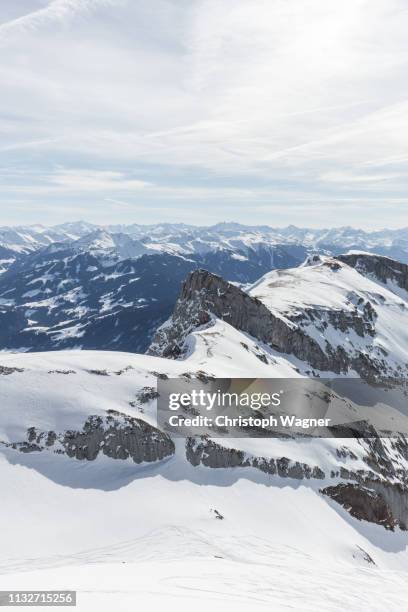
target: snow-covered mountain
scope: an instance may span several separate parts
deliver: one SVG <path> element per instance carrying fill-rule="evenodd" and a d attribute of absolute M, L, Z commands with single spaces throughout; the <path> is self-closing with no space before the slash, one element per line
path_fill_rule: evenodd
<path fill-rule="evenodd" d="M 109 257 L 113 260 L 136 259 L 145 254 L 152 254 L 156 252 L 155 249 L 150 249 L 143 244 L 140 240 L 137 240 L 124 233 L 110 233 L 102 229 L 97 229 L 88 234 L 88 233 L 74 241 L 54 244 L 53 251 L 64 250 L 68 247 L 78 252 L 90 253 L 96 256 L 100 255 L 108 259 Z"/>
<path fill-rule="evenodd" d="M 35 226 L 5 227 L 0 228 L 0 247 L 14 253 L 17 258 L 19 255 L 33 252 L 51 244 L 78 241 L 78 248 L 90 247 L 99 251 L 116 252 L 117 257 L 139 256 L 152 251 L 174 254 L 201 254 L 215 251 L 221 248 L 239 252 L 264 250 L 277 245 L 291 247 L 292 255 L 296 256 L 296 248 L 301 247 L 310 251 L 316 251 L 326 254 L 338 254 L 357 249 L 389 256 L 404 262 L 408 263 L 408 228 L 370 232 L 349 227 L 326 229 L 310 229 L 291 226 L 284 228 L 276 228 L 265 226 L 247 226 L 236 223 L 223 223 L 206 227 L 191 226 L 185 224 L 123 225 L 100 226 L 82 222 L 62 224 L 48 228 L 40 225 Z"/>
<path fill-rule="evenodd" d="M 246 293 L 208 272 L 196 271 L 187 279 L 171 320 L 157 336 L 155 347 L 168 357 L 92 351 L 64 351 L 23 355 L 4 354 L 0 360 L 0 480 L 2 484 L 1 522 L 5 526 L 0 554 L 0 588 L 77 588 L 79 610 L 129 609 L 137 597 L 138 605 L 165 605 L 171 610 L 203 609 L 210 605 L 229 610 L 275 608 L 344 611 L 344 597 L 351 611 L 367 610 L 402 609 L 408 593 L 406 584 L 408 532 L 407 443 L 405 436 L 335 439 L 279 438 L 201 438 L 173 439 L 158 426 L 156 417 L 157 379 L 172 376 L 182 380 L 197 377 L 204 384 L 212 377 L 300 377 L 316 367 L 313 345 L 329 358 L 329 352 L 299 313 L 308 311 L 347 312 L 352 320 L 364 319 L 364 304 L 355 304 L 353 291 L 379 308 L 373 324 L 381 346 L 387 337 L 386 312 L 391 318 L 406 292 L 406 268 L 389 260 L 364 256 L 345 261 L 323 258 L 295 271 L 266 276 Z M 387 336 L 388 360 L 393 371 L 406 341 L 401 335 L 400 347 Z M 281 321 L 278 336 L 268 336 L 270 322 Z M 351 328 L 336 332 L 356 339 Z M 335 283 L 340 287 L 334 299 L 329 294 Z M 352 363 L 340 375 L 353 374 Z"/>
<path fill-rule="evenodd" d="M 4 526 L 0 556 L 0 589 L 77 588 L 79 610 L 129 609 L 137 597 L 138 605 L 165 605 L 171 610 L 205 609 L 208 605 L 237 610 L 270 608 L 343 611 L 346 602 L 351 611 L 403 609 L 407 597 L 406 574 L 408 567 L 408 440 L 404 434 L 385 438 L 370 428 L 370 436 L 341 438 L 200 438 L 174 439 L 158 425 L 156 412 L 157 380 L 171 377 L 183 380 L 197 379 L 205 386 L 212 377 L 297 378 L 312 375 L 361 376 L 370 382 L 384 376 L 406 377 L 408 266 L 383 257 L 357 253 L 336 258 L 315 256 L 298 268 L 269 272 L 246 291 L 201 268 L 189 272 L 171 318 L 158 330 L 148 356 L 122 352 L 64 351 L 0 356 L 0 481 L 2 485 L 1 522 Z M 95 264 L 90 253 L 74 254 L 55 261 L 52 275 L 67 266 L 73 272 L 83 256 L 85 269 Z M 102 265 L 98 274 L 114 274 Z M 132 262 L 149 261 L 149 255 Z"/>
<path fill-rule="evenodd" d="M 30 253 L 50 244 L 67 240 L 75 240 L 89 233 L 95 229 L 93 225 L 83 222 L 79 222 L 60 225 L 61 226 L 48 227 L 41 225 L 37 225 L 6 227 L 7 226 L 0 227 L 0 246 L 18 254 Z"/>
<path fill-rule="evenodd" d="M 156 328 L 166 320 L 172 311 L 182 281 L 191 270 L 202 268 L 245 287 L 273 269 L 295 268 L 314 252 L 325 255 L 375 250 L 379 253 L 396 253 L 402 262 L 408 261 L 405 248 L 408 243 L 408 230 L 387 230 L 369 233 L 349 228 L 326 230 L 309 230 L 291 227 L 276 229 L 265 226 L 251 227 L 233 223 L 224 223 L 209 227 L 198 227 L 181 224 L 137 225 L 100 227 L 80 221 L 51 227 L 35 226 L 0 229 L 0 299 L 0 350 L 45 350 L 73 348 L 138 351 L 146 351 Z"/>
<path fill-rule="evenodd" d="M 264 251 L 231 251 L 224 249 L 202 254 L 175 255 L 153 251 L 137 257 L 145 248 L 141 243 L 123 234 L 107 234 L 98 230 L 73 242 L 57 243 L 16 261 L 0 278 L 0 349 L 44 350 L 79 347 L 83 348 L 136 351 L 145 351 L 155 330 L 171 313 L 183 280 L 191 270 L 203 267 L 238 283 L 250 283 L 271 268 L 271 259 L 280 267 L 291 267 L 300 261 L 278 245 Z"/>
<path fill-rule="evenodd" d="M 325 372 L 354 375 L 366 378 L 374 378 L 378 376 L 401 377 L 408 375 L 408 266 L 384 257 L 367 254 L 356 254 L 337 257 L 311 256 L 301 267 L 285 270 L 276 270 L 267 274 L 245 291 L 204 270 L 193 272 L 185 283 L 171 319 L 157 331 L 149 352 L 167 357 L 176 357 L 187 354 L 190 349 L 187 340 L 191 331 L 200 325 L 211 325 L 215 317 L 226 321 L 235 328 L 256 338 L 264 345 L 296 358 L 298 370 L 305 375 L 321 375 Z M 268 350 L 263 359 L 268 361 Z"/>
<path fill-rule="evenodd" d="M 183 253 L 213 250 L 218 247 L 244 250 L 248 248 L 256 249 L 266 245 L 296 245 L 327 254 L 338 254 L 357 249 L 389 256 L 408 264 L 408 228 L 368 232 L 350 227 L 322 229 L 299 228 L 293 225 L 282 228 L 275 228 L 267 226 L 249 226 L 230 222 L 207 227 L 199 227 L 180 224 L 166 224 L 146 226 L 131 225 L 127 226 L 110 226 L 108 231 L 121 231 L 150 244 L 154 248 L 177 248 Z"/>
<path fill-rule="evenodd" d="M 33 253 L 57 243 L 75 241 L 88 234 L 94 230 L 93 226 L 84 222 L 71 223 L 53 227 L 48 227 L 41 225 L 20 226 L 10 227 L 4 226 L 0 227 L 0 274 L 8 269 L 18 260 Z"/>

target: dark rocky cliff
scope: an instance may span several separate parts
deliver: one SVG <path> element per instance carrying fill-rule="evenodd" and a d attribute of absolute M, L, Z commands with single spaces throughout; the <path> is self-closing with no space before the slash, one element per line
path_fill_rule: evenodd
<path fill-rule="evenodd" d="M 239 288 L 227 282 L 220 277 L 205 270 L 197 270 L 190 274 L 184 283 L 170 323 L 158 330 L 148 353 L 176 358 L 182 354 L 186 335 L 199 326 L 210 323 L 212 315 L 225 321 L 237 329 L 247 333 L 281 352 L 294 355 L 300 359 L 306 361 L 316 368 L 324 370 L 333 369 L 338 372 L 343 371 L 346 366 L 340 354 L 331 358 L 325 354 L 317 343 L 301 331 L 296 324 L 272 314 L 261 301 L 248 295 Z"/>
<path fill-rule="evenodd" d="M 291 318 L 274 314 L 258 299 L 249 295 L 237 287 L 227 282 L 220 277 L 200 269 L 189 274 L 184 284 L 171 319 L 156 332 L 148 354 L 174 358 L 182 358 L 186 351 L 185 340 L 190 332 L 204 325 L 210 325 L 214 317 L 225 321 L 235 328 L 248 334 L 283 354 L 289 354 L 310 365 L 313 369 L 333 372 L 338 374 L 345 373 L 350 369 L 357 371 L 362 378 L 375 378 L 383 373 L 384 363 L 380 360 L 367 360 L 367 356 L 359 353 L 351 355 L 346 352 L 342 346 L 334 347 L 327 342 L 324 350 L 317 342 L 302 329 L 301 317 L 312 317 L 317 328 L 320 320 L 324 332 L 325 318 L 329 318 L 331 323 L 341 330 L 353 329 L 360 336 L 366 334 L 372 336 L 374 332 L 373 324 L 375 316 L 370 305 L 365 304 L 353 314 L 340 311 L 325 313 L 304 311 L 304 315 Z"/>
<path fill-rule="evenodd" d="M 408 290 L 408 265 L 384 256 L 359 253 L 336 256 L 337 259 L 356 269 L 360 273 L 374 277 L 383 283 L 387 283 L 387 281 L 393 282 L 403 289 Z"/>
<path fill-rule="evenodd" d="M 101 453 L 111 458 L 124 460 L 130 458 L 136 463 L 153 462 L 163 459 L 174 454 L 174 443 L 168 435 L 141 419 L 134 418 L 115 411 L 109 410 L 105 417 L 93 415 L 88 417 L 81 430 L 68 430 L 63 432 L 45 431 L 40 431 L 33 427 L 28 429 L 26 440 L 7 443 L 8 446 L 25 453 L 38 452 L 46 450 L 60 454 L 65 454 L 75 459 L 93 461 Z"/>

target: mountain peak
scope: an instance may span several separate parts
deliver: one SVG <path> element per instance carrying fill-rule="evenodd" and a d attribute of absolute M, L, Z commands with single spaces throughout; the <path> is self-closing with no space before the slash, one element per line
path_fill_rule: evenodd
<path fill-rule="evenodd" d="M 356 269 L 361 274 L 365 276 L 374 277 L 379 281 L 383 283 L 394 283 L 399 287 L 408 291 L 408 265 L 395 260 L 388 257 L 371 253 L 361 252 L 350 252 L 350 253 L 338 256 L 337 259 Z"/>
<path fill-rule="evenodd" d="M 182 358 L 188 355 L 189 347 L 187 340 L 191 333 L 205 326 L 212 326 L 219 320 L 248 335 L 279 353 L 292 355 L 296 358 L 309 364 L 314 368 L 322 371 L 345 372 L 349 364 L 341 351 L 335 350 L 327 354 L 316 340 L 305 332 L 298 324 L 270 310 L 260 299 L 247 293 L 216 275 L 203 270 L 196 270 L 187 277 L 171 318 L 157 330 L 147 354 L 175 358 Z"/>
<path fill-rule="evenodd" d="M 357 254 L 337 257 L 312 256 L 305 266 L 284 270 L 276 270 L 267 274 L 251 287 L 247 293 L 216 275 L 204 270 L 196 270 L 187 277 L 171 318 L 157 332 L 149 353 L 175 358 L 188 356 L 191 347 L 190 334 L 218 324 L 219 320 L 244 333 L 278 353 L 291 356 L 303 363 L 301 370 L 328 372 L 338 374 L 353 373 L 369 380 L 384 376 L 399 376 L 406 368 L 406 307 L 408 280 L 408 266 L 381 256 Z M 388 325 L 391 316 L 394 328 L 398 330 L 398 341 Z"/>

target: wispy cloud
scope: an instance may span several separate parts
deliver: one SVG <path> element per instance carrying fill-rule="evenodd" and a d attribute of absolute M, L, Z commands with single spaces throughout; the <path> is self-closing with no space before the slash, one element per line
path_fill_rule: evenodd
<path fill-rule="evenodd" d="M 122 172 L 86 170 L 61 170 L 48 177 L 48 185 L 64 191 L 71 191 L 75 192 L 82 191 L 95 191 L 100 192 L 112 190 L 113 191 L 130 191 L 139 190 L 147 187 L 150 183 L 134 179 L 128 179 Z"/>
<path fill-rule="evenodd" d="M 17 34 L 20 32 L 26 32 L 47 26 L 55 22 L 63 22 L 72 18 L 81 13 L 88 13 L 102 6 L 114 6 L 118 4 L 118 0 L 44 0 L 24 1 L 20 3 L 20 10 L 17 15 L 0 23 L 0 41 L 9 35 Z M 5 6 L 2 10 L 8 12 L 7 0 Z"/>
<path fill-rule="evenodd" d="M 408 15 L 405 0 L 345 0 L 336 4 L 321 0 L 293 3 L 282 0 L 85 0 L 4 0 L 0 6 L 0 83 L 2 94 L 0 122 L 0 165 L 15 173 L 2 180 L 2 209 L 13 215 L 13 200 L 23 193 L 32 195 L 32 214 L 40 213 L 39 198 L 53 202 L 58 213 L 76 197 L 91 216 L 96 203 L 134 193 L 141 204 L 168 202 L 169 214 L 177 209 L 177 201 L 215 202 L 221 219 L 233 198 L 240 204 L 240 219 L 246 204 L 263 223 L 282 205 L 303 200 L 306 213 L 312 199 L 320 212 L 322 225 L 328 225 L 336 214 L 330 203 L 345 195 L 378 210 L 378 201 L 404 197 L 408 182 L 408 83 L 406 78 L 408 57 Z M 391 222 L 407 223 L 406 207 L 400 205 Z M 358 204 L 355 224 L 366 223 L 367 215 Z M 142 217 L 152 221 L 146 205 Z M 287 222 L 294 221 L 288 205 Z"/>

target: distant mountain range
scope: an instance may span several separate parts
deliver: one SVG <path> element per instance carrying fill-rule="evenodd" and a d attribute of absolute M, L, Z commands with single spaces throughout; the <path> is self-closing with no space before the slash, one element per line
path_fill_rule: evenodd
<path fill-rule="evenodd" d="M 361 250 L 389 256 L 404 262 L 408 263 L 408 228 L 368 232 L 350 227 L 323 229 L 299 228 L 293 225 L 283 228 L 276 228 L 265 226 L 248 226 L 235 223 L 221 223 L 207 227 L 201 227 L 182 224 L 172 224 L 140 225 L 136 224 L 100 226 L 81 221 L 48 227 L 39 225 L 12 227 L 0 227 L 0 257 L 3 259 L 29 253 L 54 244 L 64 243 L 75 249 L 109 253 L 122 258 L 135 257 L 159 251 L 174 254 L 206 253 L 219 249 L 240 250 L 257 249 L 266 245 L 283 245 L 300 246 L 328 254 L 337 254 L 351 250 Z"/>
<path fill-rule="evenodd" d="M 350 228 L 311 230 L 293 227 L 275 229 L 264 226 L 251 227 L 233 223 L 223 223 L 210 227 L 199 227 L 180 224 L 137 225 L 100 227 L 79 221 L 47 228 L 39 225 L 0 229 L 0 350 L 41 351 L 68 348 L 98 349 L 143 352 L 147 349 L 157 328 L 170 316 L 184 280 L 190 272 L 202 268 L 242 287 L 248 286 L 273 269 L 297 268 L 312 253 L 331 255 L 356 251 L 374 252 L 388 255 L 402 262 L 408 262 L 408 229 L 386 230 L 370 233 Z"/>

